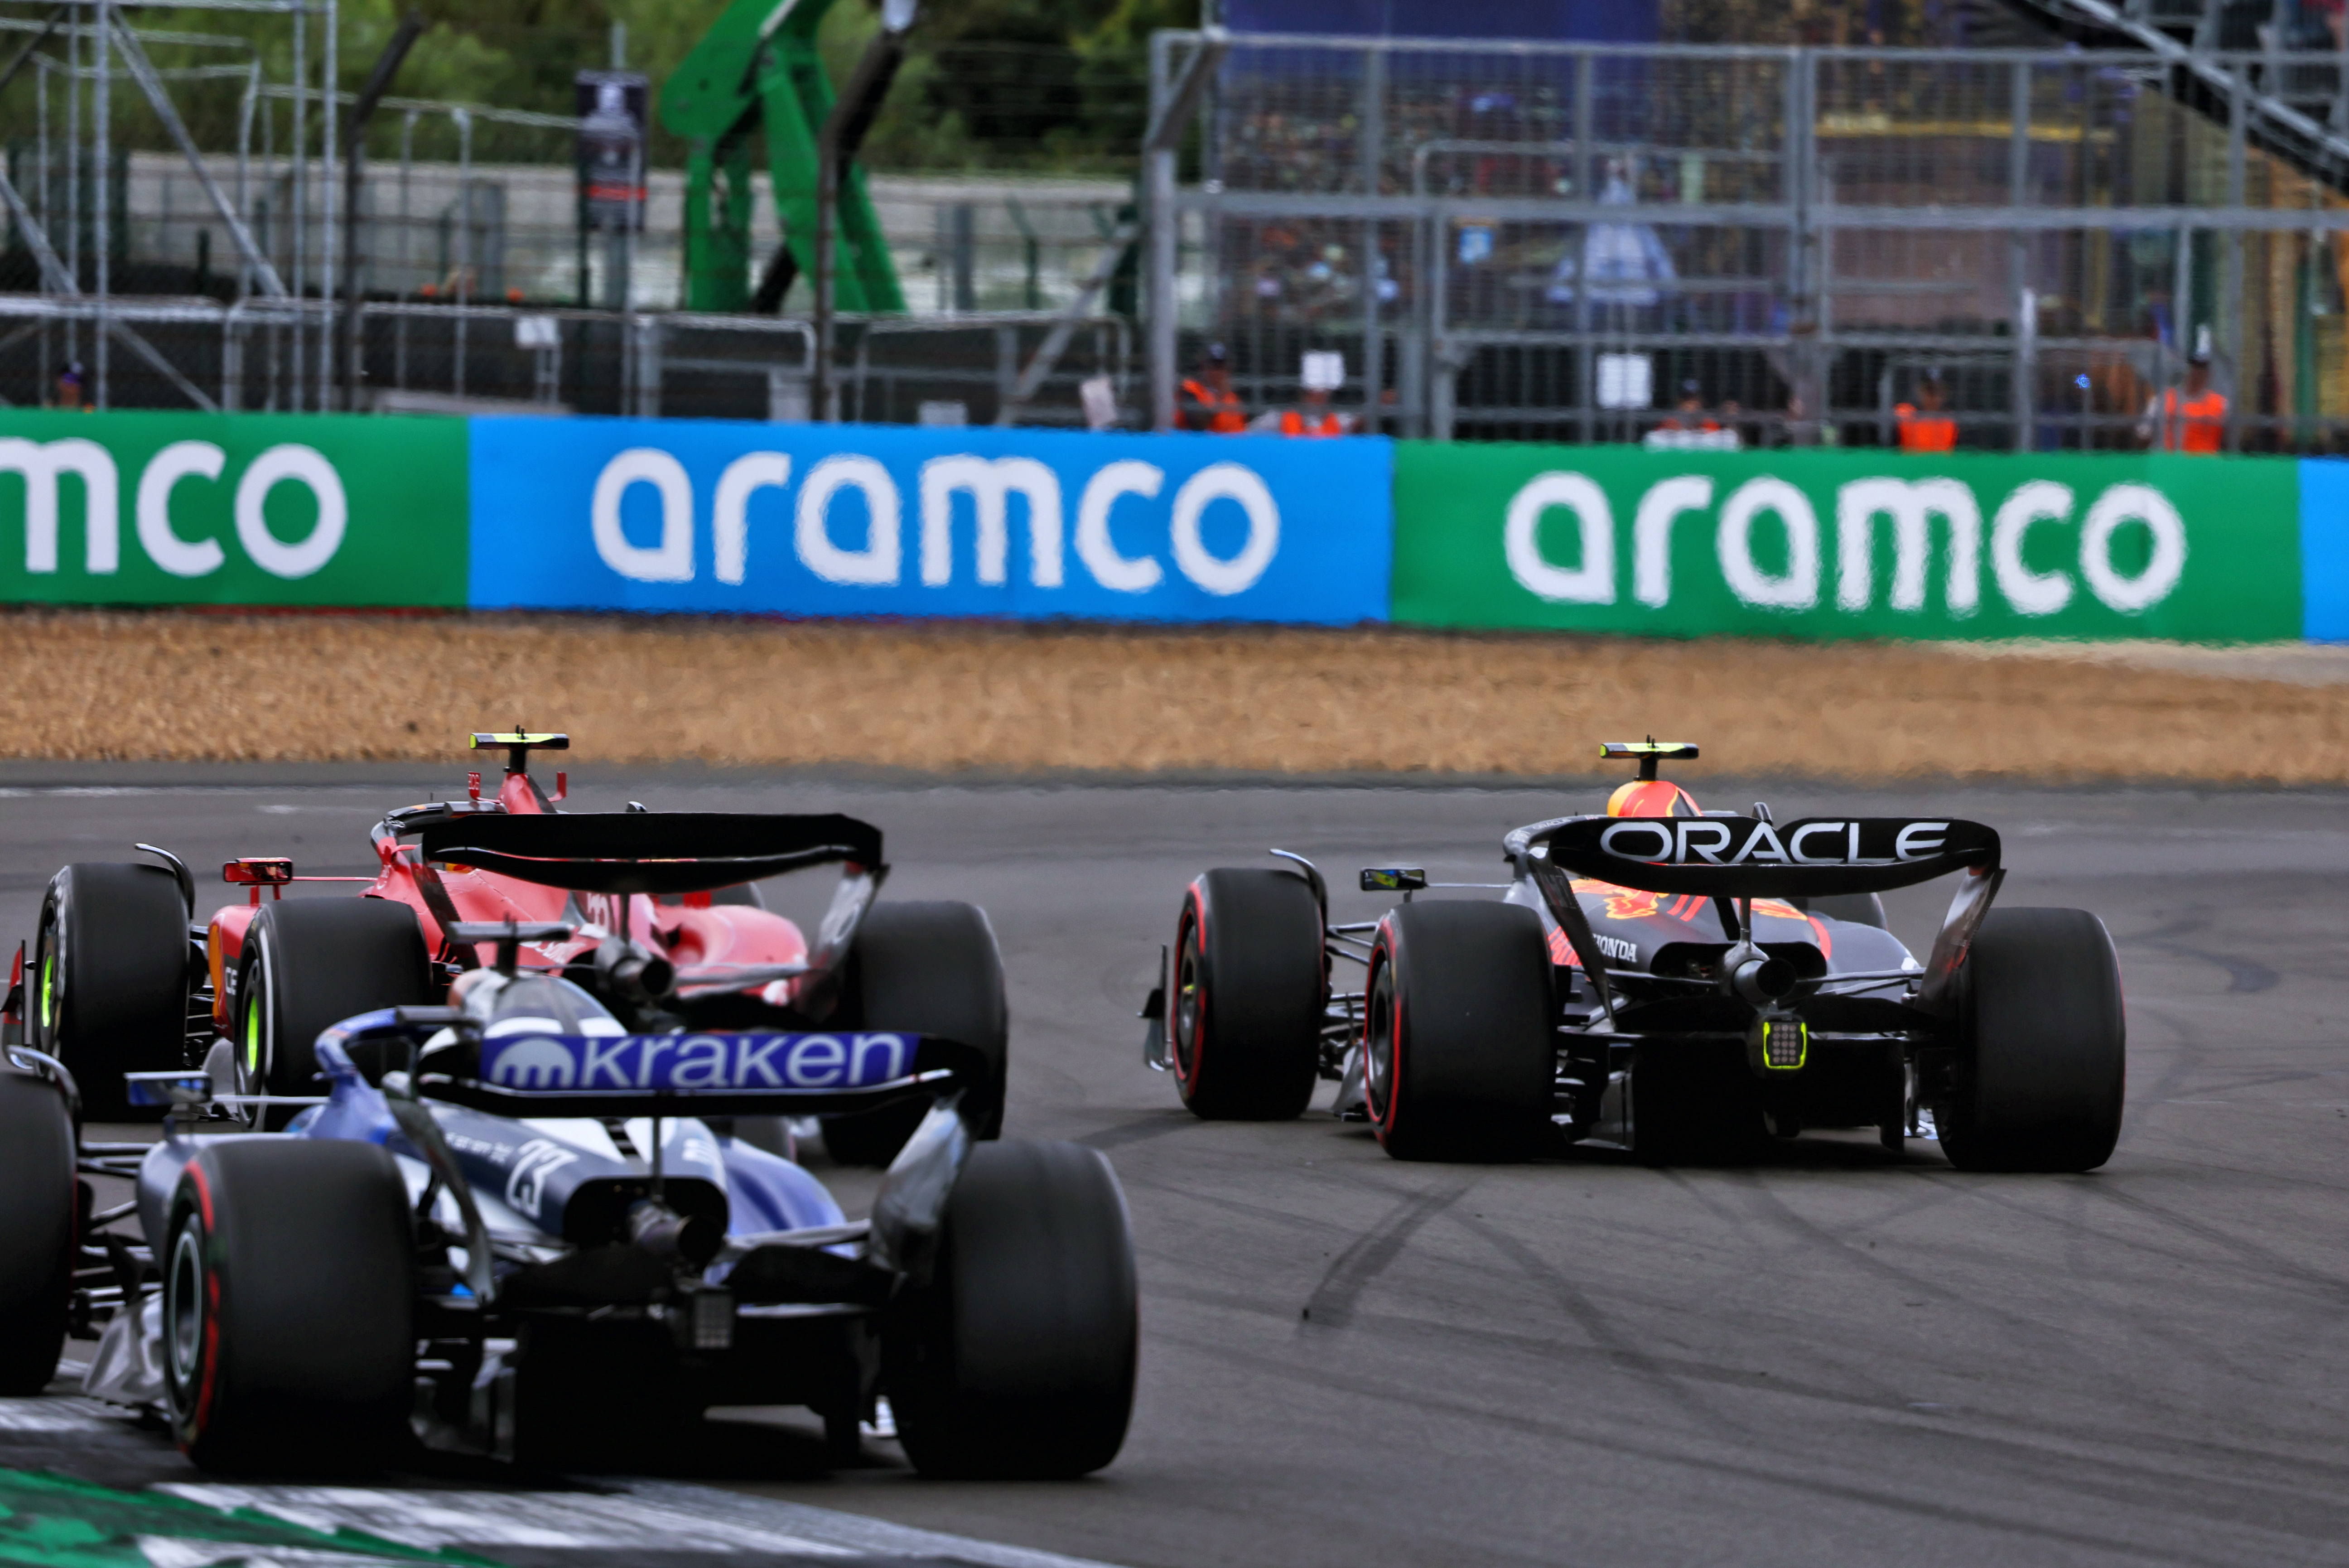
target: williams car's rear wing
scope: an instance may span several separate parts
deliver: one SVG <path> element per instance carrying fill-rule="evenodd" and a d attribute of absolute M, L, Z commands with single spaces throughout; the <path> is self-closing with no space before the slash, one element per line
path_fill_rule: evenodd
<path fill-rule="evenodd" d="M 877 875 L 883 870 L 881 832 L 870 825 L 842 815 L 805 815 L 633 812 L 615 814 L 465 814 L 431 821 L 421 829 L 420 849 L 425 859 L 476 868 L 548 887 L 591 893 L 661 895 L 705 891 L 827 863 L 844 863 Z"/>
<path fill-rule="evenodd" d="M 403 1041 L 414 1046 L 447 1029 L 457 1038 L 413 1056 L 415 1095 L 507 1117 L 616 1117 L 844 1114 L 870 1110 L 911 1098 L 938 1099 L 983 1082 L 988 1064 L 978 1048 L 944 1038 L 901 1032 L 698 1032 L 679 1033 L 585 1035 L 527 1032 L 482 1039 L 471 1021 L 445 1007 L 401 1007 L 348 1019 L 319 1036 L 320 1060 L 354 1060 L 354 1046 Z"/>

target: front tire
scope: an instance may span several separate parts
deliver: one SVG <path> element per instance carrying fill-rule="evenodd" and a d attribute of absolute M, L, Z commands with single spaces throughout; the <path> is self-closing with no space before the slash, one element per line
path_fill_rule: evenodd
<path fill-rule="evenodd" d="M 1934 1111 L 1942 1150 L 1960 1170 L 2075 1172 L 2096 1168 L 2109 1158 L 2121 1130 L 2126 1075 L 2126 1026 L 2116 952 L 2103 922 L 2087 911 L 2053 909 L 1992 909 L 1971 942 L 1961 972 L 1959 1061 Z"/>
<path fill-rule="evenodd" d="M 1371 959 L 1363 1060 L 1365 1094 L 1379 1141 L 1391 1157 L 1408 1159 L 1484 1160 L 1523 1158 L 1537 1151 L 1551 1125 L 1556 1075 L 1557 1016 L 1548 950 L 1540 919 L 1531 909 L 1503 903 L 1438 902 L 1397 907 L 1381 924 Z"/>
<path fill-rule="evenodd" d="M 1000 1135 L 1008 1083 L 1008 1006 L 1001 959 L 993 930 L 982 909 L 962 902 L 910 902 L 877 905 L 866 912 L 852 946 L 853 988 L 858 1027 L 931 1034 L 977 1048 L 986 1059 L 986 1077 L 966 1097 L 961 1112 L 978 1139 L 994 1139 Z M 917 1101 L 872 1113 L 823 1118 L 825 1150 L 841 1165 L 881 1167 L 889 1164 L 926 1113 L 927 1103 Z"/>
<path fill-rule="evenodd" d="M 64 1095 L 57 1086 L 32 1075 L 0 1067 L 0 1396 L 28 1396 L 41 1393 L 55 1375 L 67 1334 L 74 1269 L 78 1257 L 78 1213 L 75 1134 Z"/>
<path fill-rule="evenodd" d="M 1178 920 L 1168 1014 L 1171 1063 L 1185 1106 L 1203 1119 L 1288 1120 L 1303 1113 L 1318 1082 L 1328 981 L 1322 913 L 1309 886 L 1300 877 L 1273 869 L 1224 867 L 1207 871 L 1187 888 Z"/>
<path fill-rule="evenodd" d="M 885 1340 L 890 1397 L 905 1453 L 922 1475 L 1050 1479 L 1083 1475 L 1109 1464 L 1123 1445 L 1133 1397 L 1138 1338 L 1138 1297 L 1131 1229 L 1123 1196 L 1106 1158 L 1071 1143 L 1015 1140 L 976 1147 L 961 1172 L 947 1204 L 931 1283 L 906 1294 Z"/>
<path fill-rule="evenodd" d="M 405 1443 L 414 1374 L 415 1247 L 406 1184 L 387 1150 L 368 1143 L 254 1137 L 213 1141 L 189 1163 L 173 1197 L 164 1258 L 163 1355 L 170 1413 L 180 1447 L 200 1469 L 222 1471 L 366 1471 L 387 1462 Z"/>
<path fill-rule="evenodd" d="M 36 940 L 28 1013 L 34 1044 L 64 1061 L 76 1078 L 87 1116 L 97 1121 L 150 1118 L 160 1113 L 129 1105 L 124 1073 L 171 1070 L 185 1065 L 191 916 L 173 874 L 162 867 L 135 863 L 78 863 L 63 867 L 52 879 L 44 900 Z"/>
<path fill-rule="evenodd" d="M 349 1017 L 385 1007 L 424 1004 L 433 1000 L 424 939 L 416 916 L 405 903 L 372 898 L 321 898 L 269 904 L 246 930 L 243 950 L 234 1039 L 246 1080 L 275 1096 L 316 1094 L 315 1041 L 322 1031 Z M 282 1125 L 286 1116 L 272 1115 L 271 1125 Z"/>

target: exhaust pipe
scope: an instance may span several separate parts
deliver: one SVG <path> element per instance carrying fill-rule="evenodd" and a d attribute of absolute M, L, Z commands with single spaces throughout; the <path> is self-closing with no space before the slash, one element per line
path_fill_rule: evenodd
<path fill-rule="evenodd" d="M 1737 962 L 1730 971 L 1730 983 L 1733 993 L 1755 1007 L 1766 1007 L 1784 1000 L 1795 990 L 1799 979 L 1793 966 L 1783 960 L 1755 952 Z"/>
<path fill-rule="evenodd" d="M 705 1268 L 719 1253 L 724 1242 L 723 1227 L 707 1216 L 681 1216 L 660 1202 L 643 1199 L 630 1207 L 626 1220 L 631 1243 L 662 1261 L 680 1261 L 696 1269 Z"/>
<path fill-rule="evenodd" d="M 595 969 L 604 982 L 613 990 L 641 1002 L 657 1002 L 668 998 L 675 987 L 675 970 L 668 961 L 637 944 L 616 937 L 607 939 L 597 947 L 594 959 Z"/>

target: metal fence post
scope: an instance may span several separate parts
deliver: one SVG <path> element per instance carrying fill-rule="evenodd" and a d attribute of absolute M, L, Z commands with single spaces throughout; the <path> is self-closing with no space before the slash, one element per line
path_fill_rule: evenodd
<path fill-rule="evenodd" d="M 92 107 L 96 196 L 92 219 L 96 317 L 92 327 L 95 406 L 102 410 L 109 405 L 109 343 L 108 298 L 110 289 L 110 192 L 113 177 L 110 130 L 110 7 L 106 0 L 97 4 Z"/>
<path fill-rule="evenodd" d="M 2244 241 L 2242 229 L 2232 223 L 2225 229 L 2220 306 L 2226 322 L 2225 349 L 2228 368 L 2224 446 L 2228 452 L 2240 452 L 2242 399 L 2251 379 L 2248 362 L 2251 347 L 2245 331 Z M 2246 200 L 2248 94 L 2243 78 L 2243 62 L 2238 60 L 2229 80 L 2228 205 L 2240 213 Z"/>
<path fill-rule="evenodd" d="M 1363 402 L 1360 430 L 1373 434 L 1381 428 L 1381 400 L 1385 384 L 1383 336 L 1381 324 L 1380 266 L 1381 221 L 1373 216 L 1365 218 L 1361 228 L 1361 257 L 1358 273 L 1361 293 L 1361 367 Z M 1374 41 L 1364 47 L 1361 102 L 1358 117 L 1358 140 L 1364 195 L 1374 198 L 1381 193 L 1384 144 L 1384 101 L 1387 56 L 1382 45 Z"/>
<path fill-rule="evenodd" d="M 1596 356 L 1591 334 L 1590 225 L 1587 220 L 1568 242 L 1578 249 L 1575 277 L 1575 331 L 1579 441 L 1587 446 L 1595 441 Z M 1595 133 L 1595 59 L 1587 47 L 1576 56 L 1574 199 L 1587 208 L 1596 200 L 1592 140 Z"/>
<path fill-rule="evenodd" d="M 2028 61 L 2016 61 L 2010 71 L 2011 120 L 2009 150 L 2009 202 L 2018 211 L 2029 204 L 2029 142 L 2032 67 Z M 2014 422 L 2013 447 L 2017 452 L 2031 450 L 2034 367 L 2026 363 L 2025 343 L 2034 333 L 2035 325 L 2018 320 L 2011 374 L 2010 402 Z M 2030 241 L 2019 226 L 2011 229 L 2008 248 L 2011 297 L 2016 300 L 2019 314 L 2033 298 Z"/>

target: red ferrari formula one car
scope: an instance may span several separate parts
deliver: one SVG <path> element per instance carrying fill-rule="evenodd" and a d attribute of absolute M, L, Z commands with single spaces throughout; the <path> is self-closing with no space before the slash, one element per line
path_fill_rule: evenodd
<path fill-rule="evenodd" d="M 965 1116 L 982 1138 L 1001 1127 L 1008 1026 L 1000 955 L 984 912 L 967 903 L 874 904 L 887 873 L 879 829 L 844 815 L 562 812 L 565 774 L 550 796 L 528 771 L 531 752 L 568 750 L 563 733 L 474 733 L 472 748 L 504 752 L 503 776 L 492 795 L 471 773 L 466 797 L 394 809 L 371 830 L 379 869 L 357 898 L 281 899 L 285 885 L 305 879 L 285 857 L 241 857 L 222 872 L 248 896 L 199 919 L 193 874 L 181 858 L 151 844 L 136 846 L 163 863 L 75 863 L 58 871 L 47 889 L 32 954 L 27 1031 L 35 1046 L 64 1061 L 85 1086 L 93 1118 L 129 1116 L 122 1073 L 202 1066 L 227 1054 L 247 1095 L 296 1099 L 315 1094 L 313 1043 L 332 1023 L 383 1007 L 439 1003 L 454 976 L 480 964 L 459 927 L 509 922 L 543 930 L 521 946 L 520 965 L 579 982 L 634 1031 L 809 1027 L 902 1030 L 965 1042 L 987 1054 L 988 1070 Z M 886 1164 L 919 1120 L 918 1107 L 825 1119 L 827 1148 L 844 1163 Z M 762 907 L 758 880 L 833 863 L 843 876 L 812 941 L 795 922 Z M 663 859 L 736 862 L 741 881 L 715 892 L 665 888 L 657 869 Z M 567 877 L 562 868 L 603 857 L 639 862 L 628 891 L 605 891 L 610 877 Z M 274 1126 L 291 1111 L 263 1104 L 260 1117 Z"/>

